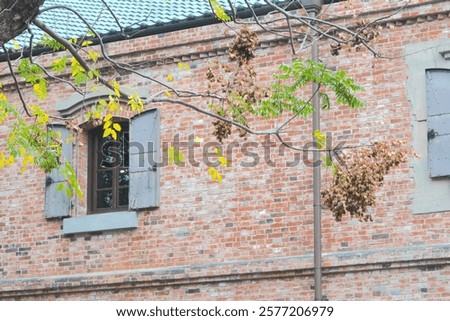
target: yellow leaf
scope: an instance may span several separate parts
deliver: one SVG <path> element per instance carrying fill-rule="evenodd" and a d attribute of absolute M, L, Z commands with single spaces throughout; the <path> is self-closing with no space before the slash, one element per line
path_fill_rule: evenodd
<path fill-rule="evenodd" d="M 90 51 L 88 54 L 88 59 L 91 59 L 93 62 L 97 62 L 98 58 L 100 54 L 96 51 Z"/>
<path fill-rule="evenodd" d="M 112 130 L 110 129 L 112 128 L 108 128 L 104 130 L 103 134 L 103 138 L 107 137 L 107 136 L 111 135 Z"/>
<path fill-rule="evenodd" d="M 119 123 L 115 123 L 114 122 L 113 127 L 116 131 L 120 132 L 122 128 L 121 127 Z"/>
<path fill-rule="evenodd" d="M 172 82 L 174 79 L 172 75 L 170 74 L 167 75 L 167 80 L 170 82 Z"/>
<path fill-rule="evenodd" d="M 6 94 L 0 93 L 0 101 L 2 101 L 6 102 L 7 101 L 7 97 L 4 95 Z"/>
<path fill-rule="evenodd" d="M 46 99 L 47 93 L 46 82 L 43 80 L 40 81 L 40 82 L 33 85 L 33 89 L 35 94 L 39 99 L 44 100 Z"/>
<path fill-rule="evenodd" d="M 116 139 L 117 141 L 117 132 L 115 130 L 111 130 L 111 135 L 115 141 Z"/>
<path fill-rule="evenodd" d="M 14 49 L 19 50 L 21 48 L 19 42 L 17 40 L 13 39 L 12 42 L 13 40 Z"/>
<path fill-rule="evenodd" d="M 107 129 L 107 128 L 111 127 L 112 123 L 112 121 L 108 120 L 108 121 L 104 123 L 103 128 L 103 129 Z"/>
<path fill-rule="evenodd" d="M 315 130 L 314 132 L 314 136 L 316 140 L 317 144 L 317 146 L 319 149 L 323 149 L 325 146 L 326 142 L 326 138 L 327 138 L 325 134 L 324 134 L 319 130 Z"/>
<path fill-rule="evenodd" d="M 194 139 L 195 144 L 196 143 L 199 143 L 203 140 L 199 137 L 197 135 Z"/>
<path fill-rule="evenodd" d="M 110 95 L 110 99 L 108 103 L 107 107 L 109 110 L 109 111 L 113 112 L 117 110 L 119 106 L 115 99 L 111 96 Z"/>
<path fill-rule="evenodd" d="M 106 122 L 110 121 L 112 118 L 112 114 L 107 114 L 104 118 L 104 120 L 102 121 Z"/>
<path fill-rule="evenodd" d="M 130 106 L 132 111 L 137 111 L 139 112 L 143 110 L 144 108 L 144 103 L 140 97 L 137 93 L 134 93 L 128 97 L 128 100 L 127 105 L 129 105 Z"/>
<path fill-rule="evenodd" d="M 111 81 L 110 82 L 112 86 L 115 94 L 115 95 L 120 98 L 121 96 L 120 89 L 120 85 L 117 81 L 113 80 Z"/>
<path fill-rule="evenodd" d="M 211 180 L 220 183 L 222 182 L 222 175 L 214 167 L 210 167 L 208 170 L 208 174 L 211 176 Z"/>
<path fill-rule="evenodd" d="M 225 167 L 229 166 L 229 162 L 228 161 L 225 157 L 221 156 L 218 159 L 221 165 Z"/>
<path fill-rule="evenodd" d="M 15 159 L 11 154 L 6 160 L 5 162 L 7 166 L 11 166 L 15 161 Z"/>
<path fill-rule="evenodd" d="M 182 64 L 184 63 L 179 62 L 178 65 L 178 66 L 181 70 L 185 70 L 186 71 L 190 70 L 190 66 L 188 65 Z"/>
<path fill-rule="evenodd" d="M 165 95 L 169 97 L 173 95 L 167 90 L 165 91 Z"/>
<path fill-rule="evenodd" d="M 84 47 L 89 45 L 93 43 L 93 42 L 89 40 L 86 40 L 82 42 L 82 46 Z"/>

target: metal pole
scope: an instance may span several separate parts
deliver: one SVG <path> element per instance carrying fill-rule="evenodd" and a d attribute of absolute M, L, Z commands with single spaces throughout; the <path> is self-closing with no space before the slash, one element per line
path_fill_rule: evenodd
<path fill-rule="evenodd" d="M 315 300 L 320 302 L 323 298 L 322 293 L 322 260 L 321 235 L 322 237 L 321 228 L 321 196 L 320 192 L 321 188 L 321 177 L 320 152 L 317 148 L 317 144 L 314 144 L 315 148 L 313 155 L 313 203 L 314 225 L 314 280 Z M 314 135 L 315 130 L 320 130 L 320 110 L 319 91 L 318 93 L 319 85 L 316 83 L 312 83 L 312 94 L 313 92 L 312 103 L 314 108 L 313 121 L 313 141 L 316 142 Z M 312 33 L 312 61 L 319 61 L 319 50 L 318 45 L 317 32 L 313 30 Z M 320 10 L 313 10 L 309 11 L 309 15 L 314 18 Z"/>

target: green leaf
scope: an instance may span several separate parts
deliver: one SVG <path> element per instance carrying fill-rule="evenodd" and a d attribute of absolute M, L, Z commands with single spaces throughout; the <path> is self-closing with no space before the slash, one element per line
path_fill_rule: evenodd
<path fill-rule="evenodd" d="M 178 150 L 180 149 L 173 147 L 175 146 L 172 146 L 168 148 L 168 158 L 169 164 L 173 164 L 180 165 L 184 162 L 184 157 L 183 153 Z"/>
<path fill-rule="evenodd" d="M 222 5 L 216 0 L 209 0 L 211 6 L 214 12 L 214 13 L 218 19 L 224 22 L 231 21 L 231 17 L 226 13 Z"/>
<path fill-rule="evenodd" d="M 25 81 L 31 84 L 35 84 L 37 83 L 42 79 L 43 71 L 39 66 L 31 63 L 29 59 L 21 59 L 19 63 L 18 68 L 18 72 L 21 77 L 25 79 Z"/>
<path fill-rule="evenodd" d="M 39 82 L 34 84 L 33 86 L 33 90 L 36 96 L 41 100 L 45 100 L 45 99 L 47 96 L 47 84 L 45 80 L 43 79 L 42 78 Z"/>
<path fill-rule="evenodd" d="M 63 71 L 67 66 L 67 56 L 62 56 L 64 57 L 58 58 L 52 62 L 51 67 L 53 71 L 58 73 Z"/>
<path fill-rule="evenodd" d="M 89 79 L 88 75 L 87 75 L 83 72 L 78 72 L 74 77 L 75 84 L 79 86 L 79 85 L 87 83 L 87 82 Z"/>
<path fill-rule="evenodd" d="M 38 43 L 43 46 L 51 48 L 54 51 L 58 51 L 63 50 L 66 48 L 61 43 L 52 38 L 47 34 L 44 34 L 41 38 Z"/>
<path fill-rule="evenodd" d="M 56 189 L 59 193 L 60 192 L 65 188 L 65 184 L 62 182 L 60 183 L 59 183 Z"/>
<path fill-rule="evenodd" d="M 321 108 L 326 110 L 331 108 L 331 102 L 329 97 L 326 93 L 320 92 L 319 95 L 321 103 Z"/>

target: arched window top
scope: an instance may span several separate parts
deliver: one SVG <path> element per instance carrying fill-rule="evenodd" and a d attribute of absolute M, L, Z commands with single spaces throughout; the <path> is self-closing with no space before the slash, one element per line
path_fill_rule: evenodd
<path fill-rule="evenodd" d="M 83 95 L 79 93 L 75 93 L 66 99 L 56 102 L 56 110 L 64 117 L 69 117 L 74 115 L 82 109 L 94 105 L 99 99 L 103 99 L 107 100 L 112 93 L 111 89 L 104 87 L 99 87 L 97 91 Z M 136 89 L 124 88 L 125 92 L 135 93 L 144 98 L 148 96 L 147 90 L 143 89 Z M 126 103 L 126 96 L 119 100 L 121 100 Z"/>

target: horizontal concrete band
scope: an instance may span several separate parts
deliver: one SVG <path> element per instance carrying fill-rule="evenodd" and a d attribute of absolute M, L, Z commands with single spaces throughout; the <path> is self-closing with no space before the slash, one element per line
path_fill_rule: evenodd
<path fill-rule="evenodd" d="M 161 268 L 104 272 L 70 275 L 4 280 L 0 280 L 0 299 L 11 299 L 17 297 L 28 297 L 57 294 L 66 294 L 97 291 L 111 291 L 141 288 L 184 286 L 277 279 L 298 278 L 312 278 L 313 273 L 312 262 L 312 254 L 302 256 L 275 258 L 269 259 L 200 264 L 196 265 Z M 450 243 L 431 246 L 414 246 L 401 248 L 324 254 L 324 262 L 323 273 L 325 277 L 339 274 L 356 273 L 369 273 L 375 271 L 385 271 L 399 269 L 417 269 L 421 271 L 431 271 L 443 269 L 450 266 Z M 300 267 L 306 262 L 311 262 L 310 266 Z M 339 263 L 339 261 L 352 263 Z"/>

